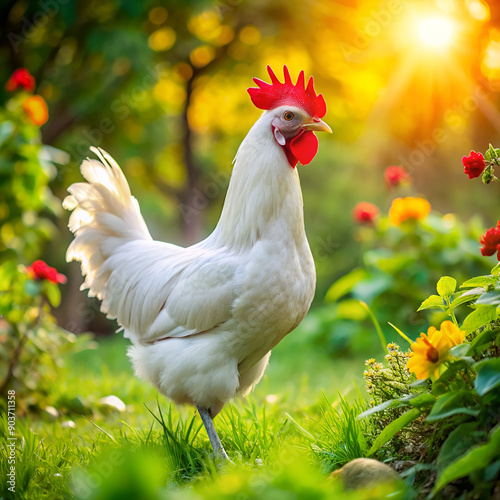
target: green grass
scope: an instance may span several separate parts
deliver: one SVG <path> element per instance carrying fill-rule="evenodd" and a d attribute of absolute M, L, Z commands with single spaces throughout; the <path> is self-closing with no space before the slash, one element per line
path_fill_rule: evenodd
<path fill-rule="evenodd" d="M 126 353 L 127 342 L 118 336 L 100 342 L 97 350 L 81 352 L 70 356 L 53 387 L 47 404 L 66 409 L 55 420 L 44 413 L 18 418 L 16 450 L 17 488 L 15 497 L 2 485 L 1 498 L 35 498 L 124 499 L 173 498 L 182 500 L 194 498 L 234 498 L 237 493 L 243 498 L 330 498 L 337 486 L 327 479 L 329 472 L 367 451 L 363 423 L 354 418 L 365 408 L 364 398 L 355 389 L 363 370 L 363 358 L 333 360 L 317 349 L 306 349 L 300 339 L 287 339 L 274 350 L 268 372 L 251 397 L 228 404 L 215 420 L 217 430 L 234 465 L 217 466 L 201 420 L 192 407 L 176 407 L 160 395 L 149 384 L 134 377 Z M 125 412 L 100 407 L 98 399 L 114 394 L 127 404 Z M 7 453 L 3 445 L 0 449 L 0 471 L 5 478 Z M 365 498 L 362 493 L 341 498 Z M 282 492 L 294 492 L 292 497 Z"/>

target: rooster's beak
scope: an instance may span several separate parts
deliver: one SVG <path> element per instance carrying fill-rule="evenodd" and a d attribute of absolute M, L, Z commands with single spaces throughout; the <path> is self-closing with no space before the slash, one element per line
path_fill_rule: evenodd
<path fill-rule="evenodd" d="M 313 118 L 313 120 L 309 123 L 304 124 L 303 127 L 304 129 L 312 131 L 325 131 L 331 133 L 333 133 L 331 129 L 325 122 L 318 118 Z"/>

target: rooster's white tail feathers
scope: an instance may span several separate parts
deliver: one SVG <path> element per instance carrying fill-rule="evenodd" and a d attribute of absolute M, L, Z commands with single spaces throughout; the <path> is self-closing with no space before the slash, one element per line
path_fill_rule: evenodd
<path fill-rule="evenodd" d="M 70 217 L 68 227 L 75 234 L 75 238 L 69 247 L 66 256 L 68 261 L 77 260 L 81 262 L 83 273 L 86 277 L 81 289 L 89 288 L 89 295 L 102 298 L 108 276 L 98 272 L 102 265 L 122 244 L 135 240 L 152 240 L 142 216 L 136 199 L 132 196 L 126 178 L 115 160 L 101 148 L 90 148 L 101 160 L 87 159 L 82 162 L 81 173 L 88 183 L 75 183 L 68 189 L 70 195 L 66 197 L 63 203 L 64 208 L 73 211 Z"/>

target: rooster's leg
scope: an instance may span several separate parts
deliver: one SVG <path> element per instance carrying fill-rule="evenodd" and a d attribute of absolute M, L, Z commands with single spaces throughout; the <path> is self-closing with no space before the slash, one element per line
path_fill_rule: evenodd
<path fill-rule="evenodd" d="M 213 423 L 209 410 L 198 406 L 197 409 L 200 415 L 207 433 L 213 449 L 217 457 L 227 461 L 231 462 L 218 436 Z"/>

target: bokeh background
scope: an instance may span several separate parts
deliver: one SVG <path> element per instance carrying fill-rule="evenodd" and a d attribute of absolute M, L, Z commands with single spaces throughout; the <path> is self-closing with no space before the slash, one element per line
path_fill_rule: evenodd
<path fill-rule="evenodd" d="M 299 168 L 304 195 L 306 226 L 319 277 L 313 310 L 304 328 L 318 345 L 334 355 L 356 347 L 373 327 L 367 313 L 356 301 L 366 300 L 382 323 L 393 313 L 401 326 L 420 331 L 427 321 L 414 312 L 436 284 L 428 265 L 438 261 L 451 273 L 464 279 L 491 266 L 480 256 L 478 238 L 482 231 L 497 221 L 492 210 L 499 195 L 464 176 L 460 158 L 471 150 L 483 151 L 499 137 L 500 41 L 500 4 L 484 0 L 389 1 L 264 0 L 160 1 L 95 0 L 83 3 L 70 0 L 3 1 L 0 10 L 0 81 L 6 82 L 15 69 L 25 67 L 36 77 L 36 92 L 48 103 L 49 119 L 41 128 L 42 161 L 50 190 L 50 203 L 31 210 L 27 201 L 0 200 L 0 250 L 8 256 L 15 252 L 21 265 L 40 257 L 69 277 L 56 316 L 60 326 L 78 334 L 88 331 L 110 336 L 117 326 L 100 315 L 98 304 L 79 290 L 82 280 L 78 264 L 65 262 L 65 252 L 71 238 L 66 226 L 68 214 L 59 206 L 70 184 L 81 179 L 78 167 L 92 145 L 105 148 L 122 165 L 154 238 L 186 245 L 209 235 L 219 217 L 236 149 L 261 111 L 254 108 L 246 91 L 254 77 L 267 78 L 266 65 L 271 65 L 279 75 L 283 64 L 287 64 L 295 78 L 301 69 L 315 77 L 316 89 L 325 95 L 332 136 L 321 135 L 319 153 L 312 165 Z M 394 197 L 403 194 L 421 195 L 430 201 L 435 218 L 421 231 L 418 252 L 400 244 L 387 225 L 381 230 L 356 226 L 350 213 L 358 201 L 372 201 L 385 217 Z M 388 165 L 402 165 L 412 177 L 412 185 L 397 193 L 386 188 L 383 172 Z M 358 273 L 330 294 L 331 304 L 323 305 L 330 284 L 354 270 Z M 2 156 L 6 170 L 16 163 L 10 149 Z M 5 104 L 13 96 L 1 85 L 0 101 Z M 28 200 L 34 192 L 30 184 L 24 195 Z M 365 280 L 363 284 L 353 293 L 352 284 Z M 467 263 L 457 248 L 468 251 Z M 337 299 L 349 298 L 338 308 Z"/>

